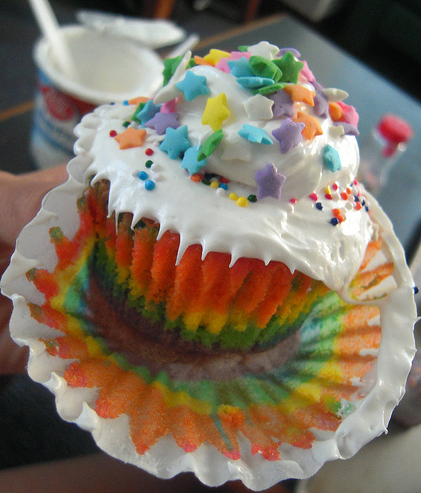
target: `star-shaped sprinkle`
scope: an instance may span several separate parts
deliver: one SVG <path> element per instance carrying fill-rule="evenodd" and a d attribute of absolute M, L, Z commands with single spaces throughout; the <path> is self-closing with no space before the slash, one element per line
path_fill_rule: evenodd
<path fill-rule="evenodd" d="M 293 102 L 302 102 L 310 106 L 314 106 L 314 101 L 315 93 L 303 86 L 294 84 L 290 84 L 285 86 L 283 90 L 289 94 Z"/>
<path fill-rule="evenodd" d="M 251 142 L 255 143 L 259 143 L 267 145 L 273 144 L 273 142 L 264 130 L 258 127 L 247 124 L 244 124 L 238 133 L 240 136 Z"/>
<path fill-rule="evenodd" d="M 250 54 L 239 51 L 232 51 L 229 58 L 223 58 L 219 60 L 215 67 L 220 70 L 221 70 L 226 73 L 230 73 L 231 72 L 231 68 L 228 63 L 236 60 L 238 60 L 241 58 L 246 58 L 246 59 L 250 58 Z"/>
<path fill-rule="evenodd" d="M 192 175 L 198 172 L 202 167 L 206 165 L 206 159 L 198 160 L 199 151 L 197 146 L 191 147 L 186 150 L 182 159 L 181 166 L 185 169 Z"/>
<path fill-rule="evenodd" d="M 272 99 L 274 103 L 273 110 L 273 115 L 276 119 L 281 116 L 285 116 L 292 117 L 294 113 L 293 106 L 293 102 L 289 94 L 282 90 L 280 90 L 270 95 L 271 101 Z"/>
<path fill-rule="evenodd" d="M 347 98 L 349 96 L 347 92 L 340 89 L 334 88 L 322 88 L 323 92 L 325 96 L 329 102 L 335 102 L 342 101 Z"/>
<path fill-rule="evenodd" d="M 271 162 L 262 170 L 258 170 L 256 173 L 255 178 L 257 186 L 257 195 L 258 201 L 266 197 L 273 197 L 279 200 L 281 196 L 281 188 L 286 179 L 284 175 L 278 173 L 276 168 Z"/>
<path fill-rule="evenodd" d="M 225 51 L 215 49 L 211 49 L 209 53 L 205 57 L 204 55 L 204 60 L 208 63 L 214 66 L 223 58 L 228 58 L 230 57 L 230 53 Z"/>
<path fill-rule="evenodd" d="M 335 172 L 341 170 L 342 167 L 340 157 L 338 151 L 331 146 L 330 145 L 326 145 L 323 152 L 323 161 L 324 163 L 331 172 Z"/>
<path fill-rule="evenodd" d="M 270 99 L 262 95 L 258 94 L 253 96 L 244 102 L 243 105 L 248 117 L 251 121 L 256 120 L 270 120 L 274 115 L 272 108 L 274 104 L 273 97 Z M 289 96 L 285 94 L 288 98 Z"/>
<path fill-rule="evenodd" d="M 230 69 L 232 75 L 236 77 L 253 77 L 253 73 L 248 60 L 245 56 L 243 56 L 237 60 L 231 60 L 227 61 L 227 64 Z"/>
<path fill-rule="evenodd" d="M 171 128 L 167 128 L 164 139 L 159 147 L 160 150 L 166 152 L 171 159 L 177 159 L 181 153 L 185 151 L 190 147 L 190 143 L 187 136 L 188 130 L 186 125 L 185 125 L 176 129 Z"/>
<path fill-rule="evenodd" d="M 343 131 L 346 135 L 359 136 L 359 132 L 357 128 L 354 126 L 348 123 L 344 122 L 338 122 L 338 123 L 333 124 L 342 127 Z"/>
<path fill-rule="evenodd" d="M 299 75 L 304 66 L 304 63 L 297 60 L 292 53 L 288 51 L 279 59 L 275 59 L 274 62 L 280 69 L 282 73 L 281 81 L 285 82 L 289 82 L 295 84 L 298 82 Z"/>
<path fill-rule="evenodd" d="M 143 145 L 146 139 L 147 133 L 145 129 L 136 129 L 132 127 L 128 127 L 125 131 L 118 135 L 113 138 L 119 143 L 120 149 L 126 149 L 135 147 L 139 147 Z"/>
<path fill-rule="evenodd" d="M 148 100 L 144 105 L 142 109 L 134 115 L 135 119 L 140 123 L 143 125 L 152 118 L 153 118 L 156 113 L 160 111 L 160 106 L 155 104 L 152 100 Z"/>
<path fill-rule="evenodd" d="M 330 102 L 329 105 L 329 114 L 333 121 L 340 121 L 342 117 L 343 113 L 342 109 L 337 102 Z"/>
<path fill-rule="evenodd" d="M 305 113 L 299 111 L 294 121 L 304 123 L 305 126 L 302 133 L 305 139 L 310 140 L 315 136 L 323 134 L 323 131 L 317 119 L 316 118 Z"/>
<path fill-rule="evenodd" d="M 280 145 L 281 152 L 284 153 L 288 152 L 291 149 L 299 144 L 302 140 L 302 131 L 304 128 L 304 123 L 298 123 L 293 121 L 288 117 L 281 125 L 279 128 L 272 131 L 272 135 L 279 141 Z"/>
<path fill-rule="evenodd" d="M 342 117 L 343 121 L 355 127 L 357 127 L 358 126 L 359 116 L 355 108 L 352 106 L 346 104 L 341 101 L 340 100 L 337 104 L 340 106 L 343 112 L 343 116 Z"/>
<path fill-rule="evenodd" d="M 156 115 L 145 124 L 146 127 L 154 129 L 158 135 L 163 135 L 168 127 L 175 129 L 181 125 L 178 121 L 179 117 L 179 113 L 164 113 L 160 112 L 155 114 Z"/>
<path fill-rule="evenodd" d="M 329 132 L 332 137 L 336 137 L 343 136 L 345 133 L 345 131 L 342 125 L 338 124 L 340 125 L 333 125 L 329 127 Z"/>
<path fill-rule="evenodd" d="M 253 77 L 241 77 L 237 78 L 237 82 L 242 86 L 246 88 L 254 89 L 259 88 L 263 86 L 270 86 L 274 84 L 274 80 L 272 79 L 255 76 L 251 76 Z"/>
<path fill-rule="evenodd" d="M 180 92 L 175 84 L 181 81 L 191 60 L 191 51 L 188 51 L 182 58 L 178 65 L 176 67 L 173 73 L 171 78 L 166 85 L 163 86 L 156 94 L 154 100 L 154 104 L 160 104 L 168 102 L 174 99 L 178 96 Z"/>
<path fill-rule="evenodd" d="M 265 78 L 273 79 L 275 83 L 280 80 L 282 76 L 282 72 L 276 64 L 266 58 L 259 56 L 254 55 L 249 59 L 249 64 L 254 75 Z"/>
<path fill-rule="evenodd" d="M 182 81 L 176 84 L 176 87 L 183 92 L 185 97 L 187 101 L 192 101 L 197 97 L 203 95 L 209 94 L 210 91 L 206 84 L 207 84 L 207 79 L 205 76 L 197 75 L 190 71 L 188 71 Z"/>
<path fill-rule="evenodd" d="M 213 98 L 208 98 L 206 106 L 202 116 L 202 120 L 201 123 L 205 125 L 209 124 L 214 132 L 220 128 L 223 121 L 229 117 L 230 113 L 227 104 L 226 94 L 222 93 Z"/>
<path fill-rule="evenodd" d="M 293 57 L 299 58 L 301 57 L 301 53 L 297 50 L 295 48 L 289 47 L 287 48 L 283 48 L 279 49 L 279 51 L 277 55 L 278 58 L 283 56 L 284 55 L 288 52 L 292 53 L 295 56 Z"/>
<path fill-rule="evenodd" d="M 271 60 L 276 56 L 279 51 L 278 47 L 269 43 L 266 41 L 262 41 L 257 44 L 249 46 L 247 50 L 251 55 L 260 56 L 267 58 Z"/>
<path fill-rule="evenodd" d="M 322 91 L 317 89 L 316 94 L 316 95 L 314 99 L 314 110 L 316 114 L 316 115 L 320 116 L 324 118 L 327 118 L 329 111 L 329 103 L 326 97 Z"/>
<path fill-rule="evenodd" d="M 311 70 L 310 70 L 306 61 L 303 61 L 304 66 L 303 67 L 299 75 L 299 79 L 303 79 L 311 83 L 315 81 L 315 77 Z"/>
<path fill-rule="evenodd" d="M 163 75 L 164 79 L 163 83 L 164 87 L 169 81 L 175 72 L 177 68 L 182 60 L 183 57 L 180 54 L 179 56 L 172 58 L 167 58 L 163 60 L 164 66 Z"/>
<path fill-rule="evenodd" d="M 254 94 L 269 95 L 281 90 L 285 87 L 286 83 L 281 82 L 277 82 L 279 83 L 276 83 L 259 88 L 253 91 Z"/>
<path fill-rule="evenodd" d="M 222 129 L 219 129 L 208 137 L 203 144 L 199 150 L 197 157 L 198 160 L 202 160 L 205 159 L 211 155 L 220 143 L 223 137 Z"/>

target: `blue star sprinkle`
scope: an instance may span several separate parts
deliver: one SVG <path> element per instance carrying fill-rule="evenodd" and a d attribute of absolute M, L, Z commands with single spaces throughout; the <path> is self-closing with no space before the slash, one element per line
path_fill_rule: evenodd
<path fill-rule="evenodd" d="M 242 56 L 239 60 L 231 60 L 226 63 L 230 69 L 232 75 L 236 77 L 255 77 L 252 71 L 247 58 Z"/>
<path fill-rule="evenodd" d="M 179 117 L 179 113 L 164 113 L 160 112 L 155 114 L 155 116 L 146 122 L 145 126 L 151 128 L 155 129 L 156 133 L 160 135 L 164 134 L 167 128 L 170 127 L 174 129 L 178 128 L 180 125 L 178 121 Z"/>
<path fill-rule="evenodd" d="M 272 197 L 279 200 L 281 196 L 281 188 L 287 177 L 278 173 L 276 167 L 271 163 L 269 163 L 264 170 L 258 170 L 256 173 L 255 178 L 257 186 L 257 195 L 258 201 L 266 197 Z"/>
<path fill-rule="evenodd" d="M 198 146 L 194 146 L 196 147 L 191 147 L 187 149 L 182 160 L 181 165 L 186 170 L 192 175 L 198 172 L 202 167 L 206 165 L 206 159 L 198 160 L 198 156 L 199 152 Z"/>
<path fill-rule="evenodd" d="M 259 88 L 263 86 L 269 86 L 274 84 L 274 80 L 269 78 L 255 76 L 253 77 L 241 77 L 237 78 L 237 82 L 242 86 L 246 88 L 250 88 L 252 89 Z"/>
<path fill-rule="evenodd" d="M 293 122 L 291 119 L 287 118 L 281 125 L 279 128 L 272 131 L 272 135 L 279 141 L 280 145 L 281 152 L 284 153 L 288 152 L 291 149 L 299 144 L 302 140 L 302 135 L 301 133 L 305 126 L 305 124 L 300 122 Z"/>
<path fill-rule="evenodd" d="M 264 130 L 258 127 L 247 124 L 244 124 L 242 128 L 239 130 L 238 134 L 249 141 L 255 143 L 260 143 L 268 145 L 273 144 L 272 140 L 267 134 Z"/>
<path fill-rule="evenodd" d="M 150 100 L 146 102 L 146 103 L 143 107 L 135 116 L 135 117 L 143 126 L 148 121 L 154 117 L 156 113 L 158 113 L 160 109 L 160 105 L 155 105 L 152 100 Z"/>
<path fill-rule="evenodd" d="M 333 172 L 341 170 L 341 167 L 342 169 L 340 157 L 338 151 L 331 146 L 330 145 L 326 145 L 323 152 L 323 161 L 330 171 Z"/>
<path fill-rule="evenodd" d="M 177 159 L 181 153 L 185 151 L 190 147 L 190 143 L 187 136 L 188 130 L 186 125 L 183 126 L 176 129 L 170 127 L 166 129 L 165 137 L 159 147 L 160 150 L 166 152 L 171 159 Z"/>
<path fill-rule="evenodd" d="M 191 72 L 187 72 L 185 78 L 180 82 L 175 85 L 179 90 L 183 92 L 185 97 L 187 101 L 192 101 L 197 97 L 201 95 L 205 95 L 210 93 L 210 91 L 206 84 L 207 84 L 207 78 L 204 76 L 197 75 Z"/>

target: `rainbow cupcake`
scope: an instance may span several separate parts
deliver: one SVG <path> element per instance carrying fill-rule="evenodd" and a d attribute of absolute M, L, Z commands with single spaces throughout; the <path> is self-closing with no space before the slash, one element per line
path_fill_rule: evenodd
<path fill-rule="evenodd" d="M 98 108 L 77 126 L 76 158 L 68 164 L 70 180 L 47 195 L 37 219 L 22 232 L 12 264 L 2 281 L 3 292 L 15 300 L 15 314 L 10 325 L 15 339 L 33 348 L 28 373 L 56 393 L 60 415 L 90 430 L 104 451 L 164 478 L 189 469 L 208 485 L 218 485 L 230 479 L 241 479 L 251 489 L 264 489 L 282 479 L 312 476 L 326 460 L 350 456 L 385 429 L 392 410 L 401 397 L 414 349 L 412 330 L 415 317 L 412 281 L 402 249 L 380 207 L 355 179 L 358 169 L 357 112 L 344 102 L 346 92 L 321 86 L 298 53 L 263 42 L 235 52 L 212 50 L 203 58 L 190 55 L 165 61 L 164 82 L 154 99 L 143 98 Z"/>

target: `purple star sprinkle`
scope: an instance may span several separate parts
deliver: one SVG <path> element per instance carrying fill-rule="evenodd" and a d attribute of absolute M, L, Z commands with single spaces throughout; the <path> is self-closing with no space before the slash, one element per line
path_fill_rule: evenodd
<path fill-rule="evenodd" d="M 180 125 L 178 121 L 179 115 L 178 113 L 164 113 L 160 112 L 160 113 L 155 114 L 155 116 L 146 123 L 145 126 L 151 128 L 155 129 L 156 133 L 159 135 L 163 135 L 168 127 L 175 129 L 179 127 Z"/>
<path fill-rule="evenodd" d="M 274 102 L 273 108 L 272 109 L 274 118 L 277 118 L 281 116 L 286 116 L 291 117 L 294 113 L 293 106 L 293 102 L 290 96 L 287 92 L 281 90 L 274 93 L 269 96 Z"/>
<path fill-rule="evenodd" d="M 354 126 L 350 124 L 345 122 L 340 121 L 338 122 L 334 122 L 334 125 L 337 126 L 342 126 L 344 130 L 345 135 L 359 136 L 359 132 L 357 128 Z"/>
<path fill-rule="evenodd" d="M 321 90 L 316 90 L 316 95 L 314 99 L 314 110 L 316 114 L 316 115 L 320 116 L 324 118 L 327 118 L 329 109 L 329 102 L 324 94 Z"/>
<path fill-rule="evenodd" d="M 279 200 L 281 196 L 281 188 L 286 179 L 285 176 L 278 173 L 276 168 L 271 162 L 262 170 L 258 170 L 256 173 L 255 178 L 257 186 L 257 196 L 258 200 L 262 199 L 269 196 Z"/>
<path fill-rule="evenodd" d="M 302 140 L 302 136 L 301 132 L 305 126 L 305 124 L 301 122 L 293 122 L 291 119 L 287 118 L 281 125 L 279 128 L 272 131 L 272 135 L 279 141 L 280 145 L 281 152 L 284 153 L 288 152 L 291 149 L 299 144 Z"/>
<path fill-rule="evenodd" d="M 277 59 L 278 58 L 282 57 L 285 53 L 290 52 L 297 58 L 300 58 L 301 56 L 300 52 L 294 48 L 283 48 L 281 49 L 280 49 L 277 55 Z"/>

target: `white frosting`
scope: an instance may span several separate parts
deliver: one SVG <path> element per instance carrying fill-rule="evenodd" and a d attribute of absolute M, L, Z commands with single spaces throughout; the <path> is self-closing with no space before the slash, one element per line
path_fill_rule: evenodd
<path fill-rule="evenodd" d="M 84 118 L 75 131 L 79 139 L 75 147 L 76 154 L 88 153 L 92 160 L 85 174 L 86 184 L 93 175 L 95 180 L 108 179 L 111 184 L 109 207 L 111 212 L 133 212 L 133 225 L 143 216 L 159 221 L 162 233 L 167 230 L 174 230 L 180 233 L 181 241 L 179 259 L 190 244 L 202 244 L 204 257 L 209 251 L 227 252 L 231 254 L 233 264 L 240 256 L 259 258 L 266 263 L 275 260 L 283 262 L 293 271 L 297 269 L 336 290 L 344 289 L 359 268 L 367 245 L 374 233 L 372 222 L 365 210 L 355 210 L 352 194 L 346 201 L 338 195 L 355 179 L 359 162 L 358 148 L 355 137 L 343 134 L 342 127 L 334 126 L 331 119 L 317 117 L 324 134 L 302 142 L 285 154 L 281 154 L 279 142 L 272 136 L 272 131 L 280 126 L 285 117 L 252 121 L 249 117 L 252 92 L 242 87 L 232 75 L 210 66 L 197 66 L 190 69 L 194 74 L 206 77 L 210 94 L 187 101 L 176 84 L 184 79 L 188 58 L 185 57 L 171 80 L 157 95 L 155 103 L 165 103 L 177 96 L 177 109 L 180 125 L 187 125 L 190 145 L 200 147 L 213 132 L 212 127 L 201 122 L 207 99 L 222 93 L 226 95 L 230 116 L 222 123 L 223 139 L 200 172 L 215 173 L 230 180 L 228 192 L 193 182 L 187 170 L 181 167 L 181 159 L 172 159 L 157 147 L 166 135 L 157 135 L 153 129 L 146 128 L 148 136 L 144 146 L 121 150 L 117 141 L 109 136 L 111 129 L 121 134 L 125 129 L 123 123 L 131 118 L 136 107 L 132 105 L 103 106 Z M 287 177 L 281 189 L 281 198 L 266 197 L 243 208 L 227 196 L 232 191 L 241 197 L 256 193 L 256 172 L 265 168 L 268 163 L 273 163 L 278 173 Z M 273 141 L 271 145 L 253 143 L 241 137 L 238 132 L 246 122 L 264 130 Z M 323 162 L 322 153 L 327 144 L 338 150 L 342 168 L 332 173 Z M 315 193 L 324 200 L 325 187 L 334 183 L 339 187 L 333 200 L 323 202 L 323 211 L 318 210 L 309 195 Z M 154 191 L 147 191 L 135 172 L 145 170 L 156 185 Z M 346 212 L 346 220 L 334 227 L 330 223 L 333 208 Z M 154 167 L 150 169 L 144 168 L 146 148 L 152 148 Z M 304 103 L 295 102 L 294 111 L 303 111 L 312 116 L 316 116 L 312 108 Z M 306 87 L 316 91 L 311 84 L 305 81 Z M 268 103 L 263 111 L 267 115 Z"/>

